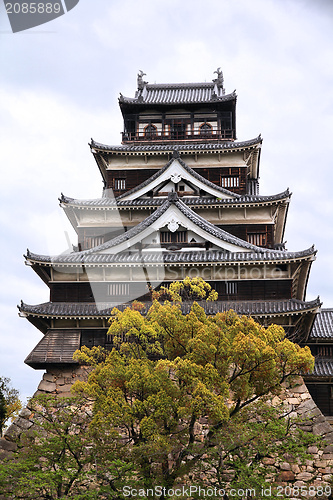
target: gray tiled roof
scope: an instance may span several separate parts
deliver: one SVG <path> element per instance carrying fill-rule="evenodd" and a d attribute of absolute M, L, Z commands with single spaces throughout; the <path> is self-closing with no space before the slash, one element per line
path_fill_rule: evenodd
<path fill-rule="evenodd" d="M 199 302 L 207 314 L 211 315 L 232 309 L 239 314 L 258 316 L 268 316 L 284 314 L 294 314 L 298 312 L 308 311 L 312 311 L 320 306 L 320 301 L 318 297 L 316 300 L 308 302 L 295 299 L 283 300 L 235 301 Z M 109 317 L 113 308 L 116 307 L 122 310 L 127 307 L 126 303 L 122 305 L 110 303 L 99 303 L 98 307 L 93 303 L 79 303 L 51 302 L 35 305 L 30 305 L 23 303 L 18 307 L 20 312 L 29 316 L 33 315 L 41 317 L 50 317 L 54 318 L 67 317 L 79 317 L 83 318 L 102 317 Z M 191 303 L 182 303 L 182 312 L 186 314 L 190 311 Z M 152 304 L 146 303 L 146 312 Z"/>
<path fill-rule="evenodd" d="M 93 265 L 108 264 L 158 264 L 187 263 L 189 264 L 215 262 L 219 263 L 246 262 L 284 262 L 292 260 L 296 260 L 313 255 L 314 251 L 312 246 L 311 248 L 298 252 L 293 252 L 270 250 L 264 249 L 264 253 L 252 252 L 227 252 L 215 250 L 201 251 L 176 251 L 170 252 L 162 250 L 158 251 L 142 252 L 137 251 L 133 252 L 122 252 L 115 254 L 111 254 L 91 253 L 87 255 L 82 252 L 77 252 L 53 257 L 40 255 L 27 251 L 26 259 L 32 262 L 49 263 L 52 265 L 56 263 Z"/>
<path fill-rule="evenodd" d="M 240 205 L 253 205 L 261 203 L 267 203 L 281 200 L 285 200 L 291 196 L 289 189 L 274 195 L 240 195 L 236 198 L 231 198 L 219 199 L 199 197 L 182 197 L 181 200 L 187 205 L 192 207 L 205 206 Z M 119 198 L 103 197 L 95 199 L 89 199 L 85 200 L 75 199 L 62 194 L 58 201 L 69 206 L 80 207 L 113 207 L 117 206 L 122 207 L 158 207 L 166 200 L 161 198 L 142 198 L 134 200 L 123 200 Z"/>
<path fill-rule="evenodd" d="M 262 143 L 261 134 L 257 137 L 246 141 L 227 141 L 219 143 L 187 144 L 179 144 L 175 146 L 171 144 L 153 145 L 142 145 L 138 146 L 124 145 L 106 145 L 95 141 L 91 139 L 90 147 L 96 149 L 109 152 L 122 152 L 127 153 L 134 152 L 132 153 L 149 152 L 155 153 L 164 152 L 171 153 L 176 150 L 180 152 L 195 151 L 206 151 L 214 150 L 212 151 L 239 149 L 247 148 L 258 145 Z"/>
<path fill-rule="evenodd" d="M 77 363 L 73 359 L 73 355 L 76 350 L 80 348 L 80 331 L 76 330 L 68 330 L 64 331 L 60 330 L 54 330 L 52 331 L 48 331 L 45 335 L 25 360 L 25 363 L 31 366 L 45 365 L 50 364 L 73 364 Z"/>
<path fill-rule="evenodd" d="M 319 339 L 319 338 L 323 339 L 327 338 L 328 339 L 333 339 L 333 309 L 328 309 L 324 308 L 320 310 L 315 319 L 310 336 L 310 339 Z"/>
<path fill-rule="evenodd" d="M 170 193 L 170 195 L 175 195 L 175 200 L 170 201 L 171 196 L 156 210 L 136 226 L 116 237 L 97 247 L 80 252 L 82 256 L 88 255 L 97 251 L 102 251 L 116 246 L 129 240 L 143 231 L 157 220 L 166 212 L 169 207 L 173 204 L 191 221 L 196 225 L 208 233 L 222 241 L 242 247 L 260 253 L 268 252 L 266 251 L 268 250 L 251 244 L 234 236 L 210 223 L 187 207 L 185 203 L 178 199 L 176 193 Z"/>
<path fill-rule="evenodd" d="M 142 232 L 161 217 L 172 204 L 173 204 L 191 221 L 197 226 L 216 238 L 224 242 L 239 246 L 248 250 L 255 255 L 253 260 L 259 260 L 261 255 L 265 260 L 286 259 L 295 259 L 306 256 L 314 255 L 316 252 L 313 246 L 308 249 L 300 252 L 288 252 L 284 250 L 272 250 L 256 246 L 241 239 L 217 227 L 209 222 L 189 208 L 185 203 L 178 198 L 176 193 L 169 193 L 170 195 L 163 203 L 160 207 L 151 214 L 143 221 L 134 227 L 99 246 L 80 252 L 76 252 L 60 258 L 67 259 L 71 259 L 67 262 L 88 262 L 91 255 L 114 247 L 129 240 Z M 230 252 L 231 259 L 238 260 L 244 260 L 243 252 Z M 39 256 L 41 261 L 48 262 L 60 262 L 58 257 Z M 31 254 L 28 250 L 27 259 L 31 258 Z M 196 258 L 192 254 L 192 259 Z"/>
<path fill-rule="evenodd" d="M 321 377 L 332 377 L 333 375 L 333 359 L 331 358 L 317 358 L 316 356 L 315 360 L 315 364 L 313 372 L 309 374 L 310 376 Z"/>
<path fill-rule="evenodd" d="M 209 187 L 214 189 L 222 194 L 228 195 L 232 198 L 239 198 L 240 195 L 232 192 L 213 183 L 207 179 L 203 177 L 198 173 L 188 166 L 181 158 L 177 157 L 176 161 L 178 161 L 182 166 L 191 176 Z M 116 198 L 119 200 L 138 191 L 147 186 L 160 177 L 169 167 L 175 159 L 173 157 L 168 163 L 149 178 L 144 181 L 140 184 L 134 187 L 134 188 L 119 196 Z"/>
<path fill-rule="evenodd" d="M 236 95 L 235 91 L 230 94 L 223 94 L 223 89 L 212 82 L 206 82 L 202 83 L 160 84 L 146 84 L 142 90 L 136 93 L 136 97 L 132 98 L 121 95 L 118 102 L 129 104 L 138 104 L 142 103 L 149 104 L 174 104 L 193 103 L 218 102 L 231 101 L 236 99 Z M 217 94 L 213 92 L 217 90 Z"/>

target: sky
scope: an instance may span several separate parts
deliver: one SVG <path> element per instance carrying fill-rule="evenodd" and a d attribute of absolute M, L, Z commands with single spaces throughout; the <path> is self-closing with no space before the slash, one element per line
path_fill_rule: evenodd
<path fill-rule="evenodd" d="M 222 67 L 226 92 L 237 91 L 237 139 L 246 140 L 262 134 L 263 140 L 260 169 L 260 194 L 282 193 L 288 186 L 293 193 L 286 229 L 287 249 L 293 251 L 305 249 L 314 244 L 318 252 L 308 285 L 307 301 L 320 295 L 324 307 L 333 307 L 333 190 L 333 2 L 326 0 L 171 0 L 164 2 L 157 0 L 82 0 L 68 13 L 44 25 L 13 34 L 3 4 L 0 0 L 0 151 L 1 181 L 0 185 L 1 267 L 0 376 L 9 377 L 24 401 L 35 392 L 43 372 L 36 371 L 24 364 L 24 360 L 43 335 L 25 319 L 19 318 L 17 307 L 21 300 L 31 305 L 49 301 L 48 288 L 24 262 L 23 256 L 27 248 L 36 253 L 56 255 L 67 249 L 69 240 L 75 245 L 75 236 L 59 205 L 58 199 L 61 193 L 74 198 L 98 198 L 102 192 L 102 180 L 88 145 L 91 137 L 98 142 L 113 145 L 120 145 L 122 124 L 118 103 L 119 94 L 135 96 L 137 71 L 143 70 L 149 83 L 195 82 L 211 81 L 217 68 Z"/>

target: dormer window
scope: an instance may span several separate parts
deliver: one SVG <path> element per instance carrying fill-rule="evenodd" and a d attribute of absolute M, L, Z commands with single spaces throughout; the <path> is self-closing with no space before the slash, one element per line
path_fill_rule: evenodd
<path fill-rule="evenodd" d="M 149 139 L 157 136 L 157 128 L 155 125 L 151 124 L 150 124 L 146 126 L 144 130 L 144 134 L 145 138 Z"/>
<path fill-rule="evenodd" d="M 178 190 L 184 192 L 185 190 L 185 186 L 183 185 L 179 185 L 178 188 Z"/>
<path fill-rule="evenodd" d="M 200 135 L 205 136 L 211 136 L 213 131 L 212 126 L 206 122 L 200 126 Z"/>
<path fill-rule="evenodd" d="M 126 188 L 126 179 L 114 179 L 114 188 L 116 191 L 125 190 Z"/>

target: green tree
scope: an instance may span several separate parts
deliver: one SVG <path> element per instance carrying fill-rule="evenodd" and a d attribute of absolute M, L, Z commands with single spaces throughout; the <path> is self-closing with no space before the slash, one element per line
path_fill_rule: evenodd
<path fill-rule="evenodd" d="M 5 497 L 26 500 L 44 500 L 65 499 L 69 498 L 87 500 L 104 497 L 98 495 L 101 490 L 95 491 L 97 477 L 94 460 L 94 446 L 89 436 L 88 427 L 91 419 L 89 409 L 80 398 L 58 398 L 47 395 L 40 395 L 30 401 L 29 406 L 33 414 L 34 426 L 27 432 L 22 434 L 18 442 L 19 448 L 7 461 L 3 461 L 0 465 L 0 490 Z"/>
<path fill-rule="evenodd" d="M 11 387 L 11 382 L 9 378 L 5 377 L 0 377 L 0 436 L 2 436 L 5 425 L 8 420 L 16 417 L 22 408 L 22 404 L 19 398 L 19 391 Z"/>
<path fill-rule="evenodd" d="M 308 348 L 301 348 L 286 339 L 283 328 L 275 325 L 264 328 L 248 317 L 239 317 L 232 311 L 209 317 L 197 303 L 193 302 L 189 314 L 182 314 L 177 284 L 173 302 L 160 303 L 155 300 L 145 316 L 140 304 L 136 303 L 122 311 L 116 308 L 112 311 L 109 330 L 115 347 L 110 353 L 99 347 L 83 348 L 75 353 L 75 359 L 92 367 L 88 381 L 74 384 L 77 400 L 68 401 L 45 397 L 32 402 L 36 432 L 26 435 L 14 457 L 0 466 L 0 488 L 16 498 L 36 500 L 126 498 L 124 487 L 151 489 L 158 485 L 167 489 L 188 481 L 200 485 L 213 485 L 223 489 L 227 478 L 236 487 L 248 486 L 259 488 L 263 483 L 266 472 L 261 463 L 263 457 L 280 455 L 286 452 L 303 459 L 307 445 L 316 438 L 298 430 L 283 408 L 273 409 L 266 400 L 281 391 L 281 383 L 312 369 L 314 360 Z M 191 296 L 193 283 L 187 280 L 187 296 Z"/>
<path fill-rule="evenodd" d="M 88 381 L 75 384 L 75 390 L 93 401 L 93 417 L 91 425 L 96 437 L 102 435 L 103 429 L 109 429 L 102 445 L 112 449 L 112 454 L 133 469 L 131 473 L 144 488 L 152 488 L 157 484 L 170 489 L 176 482 L 200 469 L 207 460 L 211 464 L 217 483 L 231 464 L 238 480 L 245 477 L 239 465 L 244 464 L 245 449 L 253 470 L 263 478 L 263 470 L 256 466 L 258 455 L 254 450 L 261 442 L 262 455 L 268 454 L 268 448 L 264 448 L 261 436 L 265 435 L 265 442 L 272 443 L 273 437 L 280 440 L 282 449 L 286 442 L 299 452 L 303 450 L 300 439 L 291 436 L 287 417 L 281 418 L 265 404 L 265 397 L 281 391 L 281 383 L 300 373 L 305 373 L 313 368 L 313 360 L 309 348 L 301 348 L 286 339 L 283 328 L 275 325 L 264 328 L 248 317 L 238 317 L 232 310 L 209 318 L 195 301 L 189 314 L 183 316 L 179 302 L 161 304 L 156 300 L 144 317 L 136 307 L 112 311 L 109 333 L 116 347 L 111 353 L 104 353 L 105 359 L 101 362 L 102 350 L 84 348 L 74 356 L 78 361 L 95 366 Z"/>

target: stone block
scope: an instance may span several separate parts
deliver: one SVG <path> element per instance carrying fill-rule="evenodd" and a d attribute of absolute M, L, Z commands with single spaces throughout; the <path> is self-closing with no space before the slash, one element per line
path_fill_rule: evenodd
<path fill-rule="evenodd" d="M 316 446 L 309 446 L 307 450 L 309 452 L 307 453 L 314 454 L 318 453 L 318 447 Z"/>
<path fill-rule="evenodd" d="M 287 399 L 288 403 L 292 405 L 297 405 L 301 402 L 300 401 L 299 399 L 294 397 L 291 397 Z"/>
<path fill-rule="evenodd" d="M 275 459 L 273 458 L 266 457 L 262 459 L 262 463 L 265 465 L 274 465 L 275 461 Z"/>
<path fill-rule="evenodd" d="M 14 423 L 6 430 L 5 435 L 5 437 L 11 441 L 15 441 L 20 435 L 22 431 L 23 430 Z"/>
<path fill-rule="evenodd" d="M 0 449 L 6 451 L 10 452 L 11 451 L 15 451 L 17 448 L 17 444 L 8 440 L 4 438 L 0 438 Z"/>
<path fill-rule="evenodd" d="M 325 438 L 324 438 L 326 442 L 331 444 L 332 443 L 333 445 L 333 432 L 328 432 L 325 436 Z"/>
<path fill-rule="evenodd" d="M 50 373 L 44 373 L 43 378 L 43 380 L 50 382 L 55 382 L 56 378 L 56 376 Z"/>
<path fill-rule="evenodd" d="M 326 476 L 326 474 L 322 476 L 322 480 L 325 481 L 331 481 L 332 477 L 332 476 L 331 474 L 327 474 Z"/>
<path fill-rule="evenodd" d="M 291 481 L 295 479 L 295 474 L 291 471 L 281 471 L 278 476 L 277 479 L 277 481 L 283 481 L 281 482 L 287 481 Z"/>
<path fill-rule="evenodd" d="M 296 464 L 292 464 L 291 466 L 291 470 L 296 474 L 300 473 L 301 471 L 298 465 Z"/>
<path fill-rule="evenodd" d="M 326 467 L 326 461 L 324 460 L 315 460 L 314 462 L 314 466 L 318 468 L 322 468 Z"/>
<path fill-rule="evenodd" d="M 332 460 L 333 460 L 333 453 L 326 453 L 321 456 L 321 460 L 325 461 Z"/>
<path fill-rule="evenodd" d="M 324 422 L 313 425 L 313 434 L 318 435 L 323 435 L 328 433 L 331 432 L 331 426 L 326 421 Z"/>
<path fill-rule="evenodd" d="M 31 412 L 28 408 L 24 408 L 20 411 L 19 416 L 23 418 L 27 418 L 30 417 L 31 413 Z"/>
<path fill-rule="evenodd" d="M 69 398 L 73 397 L 73 394 L 70 392 L 59 392 L 58 396 L 62 398 Z"/>
<path fill-rule="evenodd" d="M 325 448 L 323 451 L 325 454 L 332 453 L 333 453 L 333 445 L 331 444 L 326 447 Z M 327 438 L 327 435 L 326 436 Z"/>
<path fill-rule="evenodd" d="M 20 417 L 15 420 L 15 424 L 23 430 L 26 430 L 30 428 L 33 424 L 34 423 L 24 418 L 22 418 Z"/>
<path fill-rule="evenodd" d="M 45 380 L 42 380 L 39 385 L 38 387 L 38 391 L 50 392 L 50 393 L 55 391 L 56 389 L 56 384 L 53 382 L 49 382 Z"/>
<path fill-rule="evenodd" d="M 323 474 L 332 474 L 332 470 L 331 467 L 326 467 L 324 468 L 319 468 L 318 471 Z"/>
<path fill-rule="evenodd" d="M 65 385 L 58 386 L 58 393 L 67 392 L 65 393 L 70 393 L 72 386 L 72 384 L 63 384 Z"/>
<path fill-rule="evenodd" d="M 291 470 L 291 466 L 288 462 L 284 462 L 280 464 L 280 469 L 285 471 L 289 471 Z"/>
<path fill-rule="evenodd" d="M 297 474 L 296 478 L 297 480 L 308 481 L 312 479 L 313 478 L 313 474 L 309 472 L 302 472 L 298 474 Z"/>
<path fill-rule="evenodd" d="M 299 412 L 297 413 L 302 413 L 302 414 L 311 410 L 317 407 L 316 406 L 316 405 L 312 399 L 310 399 L 303 403 L 301 403 L 297 410 Z"/>
<path fill-rule="evenodd" d="M 295 393 L 307 393 L 308 395 L 308 391 L 306 386 L 304 383 L 300 385 L 292 388 L 292 392 Z"/>
<path fill-rule="evenodd" d="M 326 422 L 326 418 L 322 415 L 318 415 L 313 418 L 313 423 L 315 424 L 323 422 Z"/>

